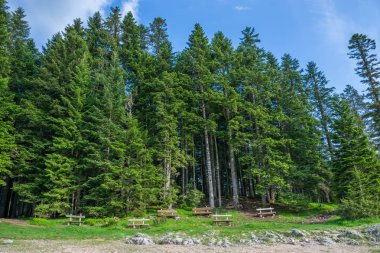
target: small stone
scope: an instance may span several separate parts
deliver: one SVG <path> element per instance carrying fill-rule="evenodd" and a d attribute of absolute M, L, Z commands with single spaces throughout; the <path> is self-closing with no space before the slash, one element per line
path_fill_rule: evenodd
<path fill-rule="evenodd" d="M 369 234 L 373 238 L 377 241 L 379 238 L 380 240 L 380 224 L 376 224 L 371 226 L 366 229 L 365 228 L 365 233 Z"/>
<path fill-rule="evenodd" d="M 334 242 L 331 238 L 323 236 L 319 236 L 321 237 L 318 237 L 314 240 L 317 242 L 321 245 L 329 245 L 334 244 Z"/>
<path fill-rule="evenodd" d="M 338 236 L 339 238 L 343 238 L 358 239 L 362 239 L 363 237 L 364 236 L 357 231 L 352 229 L 348 229 L 350 230 L 345 230 L 340 234 Z"/>
<path fill-rule="evenodd" d="M 347 244 L 349 245 L 356 246 L 354 245 L 359 245 L 359 243 L 355 240 L 351 239 L 347 241 Z"/>
<path fill-rule="evenodd" d="M 212 237 L 209 241 L 209 246 L 214 246 L 216 244 L 216 240 L 213 238 Z"/>
<path fill-rule="evenodd" d="M 187 246 L 191 246 L 195 244 L 192 238 L 187 238 L 189 239 L 185 239 L 183 242 L 183 245 Z"/>
<path fill-rule="evenodd" d="M 228 239 L 224 239 L 223 245 L 221 246 L 226 247 L 228 247 L 232 245 L 232 244 Z"/>
<path fill-rule="evenodd" d="M 3 244 L 12 244 L 13 242 L 13 240 L 8 239 L 4 239 L 6 240 L 3 240 Z"/>
<path fill-rule="evenodd" d="M 292 236 L 297 237 L 303 237 L 307 236 L 307 233 L 305 231 L 294 229 L 292 229 L 289 234 Z"/>
<path fill-rule="evenodd" d="M 173 244 L 180 245 L 184 244 L 183 243 L 183 239 L 179 237 L 177 237 L 172 240 Z"/>

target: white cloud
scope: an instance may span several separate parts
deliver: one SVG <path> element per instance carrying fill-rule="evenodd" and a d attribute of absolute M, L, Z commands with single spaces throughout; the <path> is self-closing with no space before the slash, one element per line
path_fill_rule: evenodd
<path fill-rule="evenodd" d="M 314 2 L 316 5 L 315 11 L 318 16 L 318 20 L 317 24 L 320 30 L 323 34 L 328 43 L 333 45 L 339 50 L 343 50 L 345 54 L 348 41 L 353 29 L 355 29 L 355 24 L 351 23 L 348 19 L 343 16 L 337 11 L 333 0 L 320 0 Z"/>
<path fill-rule="evenodd" d="M 235 10 L 240 11 L 246 11 L 250 9 L 248 6 L 247 6 L 238 5 L 234 7 Z"/>
<path fill-rule="evenodd" d="M 128 12 L 131 12 L 136 20 L 138 21 L 139 18 L 138 15 L 139 0 L 130 0 L 122 3 L 122 13 L 123 15 L 127 15 Z"/>
<path fill-rule="evenodd" d="M 62 30 L 76 18 L 80 18 L 84 23 L 89 16 L 98 11 L 102 12 L 105 7 L 110 4 L 112 0 L 54 0 L 11 0 L 10 3 L 11 10 L 21 6 L 25 10 L 29 24 L 31 27 L 31 35 L 36 41 L 37 45 L 45 44 L 48 38 L 49 38 L 54 34 Z"/>
<path fill-rule="evenodd" d="M 316 5 L 314 11 L 318 16 L 318 20 L 317 24 L 320 32 L 324 35 L 328 43 L 329 43 L 342 53 L 346 54 L 347 52 L 348 41 L 354 33 L 363 33 L 374 39 L 379 43 L 379 32 L 378 28 L 375 24 L 372 26 L 364 26 L 358 22 L 361 20 L 356 20 L 351 17 L 345 16 L 337 10 L 334 0 L 319 0 L 317 1 L 313 1 Z M 365 5 L 365 1 L 363 1 L 360 7 L 369 12 L 371 9 L 370 5 Z M 379 20 L 379 17 L 376 19 Z"/>

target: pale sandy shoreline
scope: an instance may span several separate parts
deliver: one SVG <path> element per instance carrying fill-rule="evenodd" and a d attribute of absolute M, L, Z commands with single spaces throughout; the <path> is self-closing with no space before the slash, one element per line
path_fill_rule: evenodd
<path fill-rule="evenodd" d="M 337 253 L 355 253 L 380 252 L 380 245 L 374 246 L 351 246 L 344 244 L 335 244 L 323 246 L 321 245 L 309 245 L 303 246 L 299 245 L 279 244 L 266 245 L 244 246 L 232 246 L 227 248 L 212 246 L 190 246 L 168 245 L 127 245 L 124 241 L 101 240 L 14 240 L 13 244 L 5 245 L 0 245 L 0 253 L 7 253 L 25 252 L 35 253 L 39 252 L 51 253 L 108 253 L 125 253 L 129 252 L 144 253 L 162 252 L 171 253 L 199 253 L 208 252 L 225 253 L 229 252 L 244 253 L 258 252 L 263 253 L 275 253 L 280 252 L 291 253 L 295 252 L 312 253 L 326 252 Z"/>

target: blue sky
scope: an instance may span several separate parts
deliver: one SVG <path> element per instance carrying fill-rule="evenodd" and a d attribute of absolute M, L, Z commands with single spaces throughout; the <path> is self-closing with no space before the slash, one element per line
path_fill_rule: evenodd
<path fill-rule="evenodd" d="M 196 22 L 201 24 L 210 40 L 215 32 L 222 31 L 237 46 L 243 29 L 247 26 L 253 26 L 260 35 L 262 47 L 272 52 L 279 58 L 285 53 L 289 53 L 300 61 L 301 67 L 305 66 L 308 61 L 315 61 L 330 81 L 328 85 L 336 87 L 339 92 L 349 83 L 361 91 L 365 89 L 354 72 L 355 62 L 347 57 L 347 47 L 350 36 L 357 32 L 366 34 L 380 43 L 380 0 L 374 0 L 79 0 L 9 0 L 10 9 L 20 6 L 25 9 L 31 28 L 32 36 L 40 48 L 52 35 L 61 30 L 75 18 L 79 17 L 85 20 L 96 11 L 107 12 L 111 6 L 119 5 L 125 14 L 131 10 L 140 24 L 148 25 L 156 17 L 163 17 L 167 20 L 169 37 L 176 51 L 182 50 L 186 45 L 188 37 Z"/>

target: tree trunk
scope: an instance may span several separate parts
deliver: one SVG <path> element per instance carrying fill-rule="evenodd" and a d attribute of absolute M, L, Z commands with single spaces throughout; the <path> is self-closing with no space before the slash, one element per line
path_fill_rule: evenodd
<path fill-rule="evenodd" d="M 216 162 L 216 182 L 217 188 L 218 202 L 218 206 L 220 207 L 222 206 L 221 191 L 220 173 L 220 166 L 218 150 L 217 140 L 215 136 L 214 137 L 215 148 Z"/>
<path fill-rule="evenodd" d="M 209 197 L 209 203 L 210 207 L 215 208 L 214 199 L 213 185 L 212 174 L 211 161 L 210 148 L 208 132 L 206 126 L 204 129 L 204 134 L 206 158 L 206 172 L 207 182 Z M 205 103 L 203 100 L 201 105 L 202 109 L 202 115 L 204 120 L 206 120 L 206 112 Z"/>

